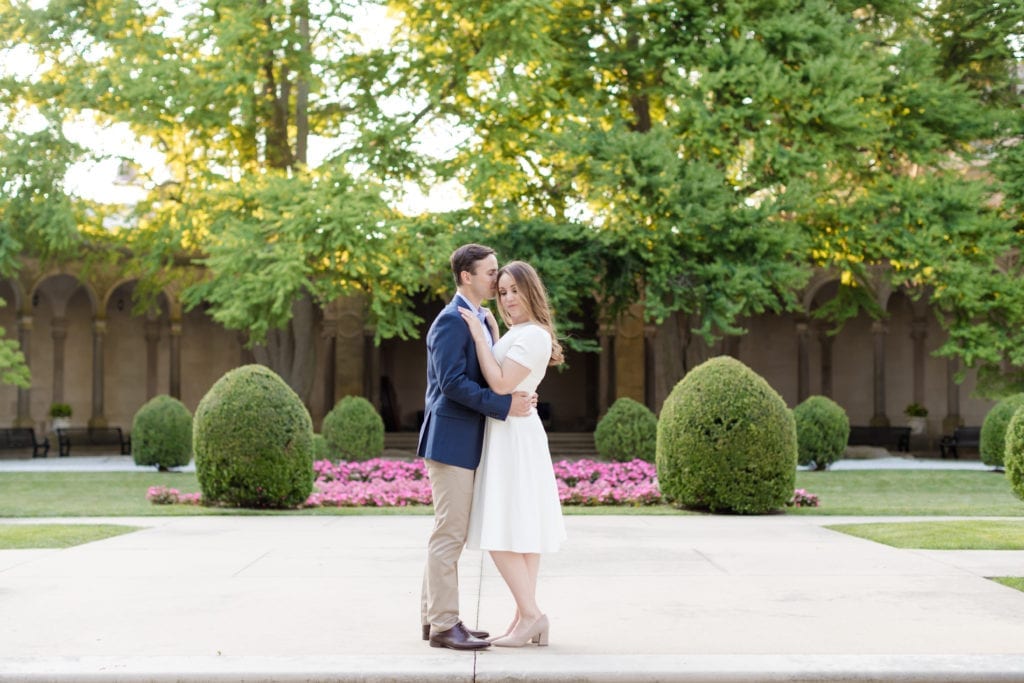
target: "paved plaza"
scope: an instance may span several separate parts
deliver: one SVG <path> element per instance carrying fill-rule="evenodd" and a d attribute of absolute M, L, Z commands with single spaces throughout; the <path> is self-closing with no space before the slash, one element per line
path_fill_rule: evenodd
<path fill-rule="evenodd" d="M 105 522 L 138 526 L 140 531 L 63 550 L 0 550 L 0 681 L 1024 681 L 1024 594 L 987 579 L 991 576 L 1024 575 L 1024 551 L 904 551 L 832 531 L 826 525 L 883 519 L 779 515 L 759 516 L 566 516 L 569 538 L 562 552 L 543 558 L 539 599 L 551 621 L 551 646 L 466 653 L 431 648 L 419 638 L 419 594 L 430 516 L 224 516 L 39 520 L 0 520 L 8 523 Z M 511 601 L 491 561 L 480 552 L 465 552 L 460 567 L 463 618 L 470 625 L 501 631 L 511 615 Z"/>

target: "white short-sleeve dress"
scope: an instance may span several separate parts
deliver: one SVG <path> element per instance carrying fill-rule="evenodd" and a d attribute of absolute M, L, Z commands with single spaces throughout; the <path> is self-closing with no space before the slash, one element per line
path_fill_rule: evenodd
<path fill-rule="evenodd" d="M 566 537 L 565 528 L 546 435 L 539 416 L 535 411 L 528 417 L 510 417 L 504 421 L 488 418 L 486 422 L 481 463 L 476 473 L 467 544 L 471 550 L 494 550 L 527 553 L 547 553 L 557 551 Z M 550 334 L 542 327 L 533 323 L 523 323 L 511 327 L 493 348 L 494 354 L 500 365 L 507 357 L 528 368 L 531 372 L 515 389 L 533 393 L 543 378 L 549 363 L 552 345 Z"/>

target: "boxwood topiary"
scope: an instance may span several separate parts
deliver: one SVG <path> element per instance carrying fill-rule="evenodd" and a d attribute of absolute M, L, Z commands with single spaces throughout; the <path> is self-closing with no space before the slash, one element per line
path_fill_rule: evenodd
<path fill-rule="evenodd" d="M 329 449 L 326 440 L 322 434 L 313 433 L 313 448 L 314 460 L 324 460 L 329 458 Z"/>
<path fill-rule="evenodd" d="M 793 413 L 796 425 L 798 448 L 798 464 L 803 465 L 813 465 L 814 469 L 823 470 L 842 457 L 849 439 L 850 427 L 849 419 L 844 409 L 828 397 L 817 395 L 811 396 L 794 408 Z"/>
<path fill-rule="evenodd" d="M 979 451 L 982 462 L 990 466 L 999 468 L 1004 466 L 1005 441 L 1007 426 L 1017 409 L 1024 405 L 1024 393 L 1018 393 L 1002 399 L 993 406 L 985 416 L 980 433 L 979 442 Z"/>
<path fill-rule="evenodd" d="M 340 400 L 324 418 L 321 431 L 327 442 L 328 448 L 332 455 L 348 461 L 362 461 L 381 456 L 384 445 L 384 425 L 381 417 L 372 404 L 365 398 L 358 396 L 346 396 Z"/>
<path fill-rule="evenodd" d="M 1011 418 L 1008 423 L 1005 436 L 1005 452 L 1004 457 L 1005 473 L 1015 494 L 1024 501 L 1024 410 L 1018 409 Z"/>
<path fill-rule="evenodd" d="M 313 488 L 313 431 L 309 413 L 295 392 L 274 372 L 262 365 L 247 365 L 229 371 L 214 384 L 200 402 L 195 413 L 193 439 L 197 475 L 205 503 L 254 508 L 286 508 L 298 506 L 307 499 Z"/>
<path fill-rule="evenodd" d="M 593 436 L 597 452 L 602 457 L 617 461 L 628 461 L 637 458 L 650 462 L 654 461 L 656 453 L 657 429 L 657 418 L 653 412 L 644 405 L 628 397 L 620 397 L 612 405 L 598 423 Z"/>
<path fill-rule="evenodd" d="M 158 395 L 147 402 L 137 412 L 133 420 L 131 433 L 133 458 L 136 465 L 145 466 L 155 466 L 161 470 L 188 465 L 192 458 L 192 441 L 193 419 L 192 414 L 182 402 L 168 395 Z"/>
<path fill-rule="evenodd" d="M 797 443 L 795 421 L 791 410 L 766 381 L 738 360 L 724 356 L 711 359 L 693 369 L 674 388 L 664 403 L 658 423 L 656 463 L 660 487 L 666 498 L 678 505 L 713 511 L 758 514 L 780 509 L 793 496 L 797 458 Z"/>

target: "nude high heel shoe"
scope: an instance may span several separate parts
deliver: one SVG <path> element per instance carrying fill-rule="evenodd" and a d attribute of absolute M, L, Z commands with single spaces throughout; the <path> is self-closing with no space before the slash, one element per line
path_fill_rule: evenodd
<path fill-rule="evenodd" d="M 541 646 L 547 646 L 549 641 L 549 622 L 546 615 L 542 615 L 530 624 L 524 624 L 522 619 L 509 635 L 494 640 L 491 644 L 501 647 L 521 647 L 531 642 Z"/>
<path fill-rule="evenodd" d="M 495 637 L 488 638 L 492 643 L 496 640 L 509 636 L 518 624 L 520 620 L 520 613 L 517 607 L 513 619 L 503 633 Z"/>

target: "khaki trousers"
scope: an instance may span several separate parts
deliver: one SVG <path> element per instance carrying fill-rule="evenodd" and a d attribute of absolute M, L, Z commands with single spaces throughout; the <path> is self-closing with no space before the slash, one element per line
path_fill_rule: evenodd
<path fill-rule="evenodd" d="M 448 465 L 427 459 L 426 464 L 431 485 L 435 518 L 434 527 L 428 543 L 428 551 L 421 598 L 421 624 L 430 624 L 434 633 L 450 629 L 460 621 L 459 605 L 458 562 L 467 538 L 475 475 L 474 470 Z"/>

